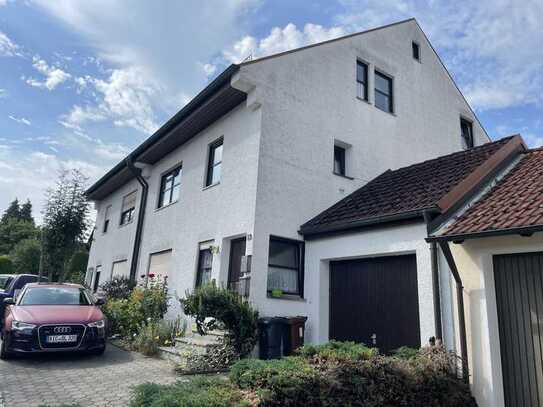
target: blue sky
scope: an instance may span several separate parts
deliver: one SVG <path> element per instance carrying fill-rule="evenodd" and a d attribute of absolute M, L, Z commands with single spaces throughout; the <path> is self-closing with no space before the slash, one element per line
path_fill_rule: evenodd
<path fill-rule="evenodd" d="M 495 138 L 520 132 L 531 146 L 543 145 L 543 24 L 543 1 L 488 0 L 451 2 L 444 0 L 340 0 L 336 1 L 268 0 L 165 1 L 111 0 L 0 0 L 0 212 L 15 197 L 32 200 L 38 213 L 42 205 L 44 190 L 53 184 L 60 168 L 81 168 L 94 181 L 169 118 L 226 66 L 250 55 L 261 56 L 412 17 L 416 17 L 491 136 Z"/>

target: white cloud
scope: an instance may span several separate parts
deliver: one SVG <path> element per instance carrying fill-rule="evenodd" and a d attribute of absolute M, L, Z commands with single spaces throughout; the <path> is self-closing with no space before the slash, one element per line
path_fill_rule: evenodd
<path fill-rule="evenodd" d="M 135 2 L 131 0 L 96 0 L 91 2 L 84 0 L 34 0 L 33 3 L 68 25 L 72 29 L 89 41 L 97 51 L 98 60 L 108 64 L 124 73 L 134 68 L 142 71 L 158 85 L 158 91 L 152 95 L 153 110 L 165 112 L 164 116 L 168 116 L 179 109 L 179 94 L 196 94 L 207 81 L 208 74 L 197 61 L 208 62 L 229 44 L 239 37 L 246 28 L 243 18 L 250 11 L 259 5 L 260 0 L 225 0 L 218 2 L 204 2 L 197 0 L 188 0 L 180 2 L 167 2 L 159 7 L 153 2 Z M 118 124 L 134 126 L 148 130 L 155 125 L 147 120 L 138 120 L 117 119 Z M 129 9 L 129 18 L 119 18 L 120 15 L 125 15 Z"/>
<path fill-rule="evenodd" d="M 0 89 L 0 99 L 5 98 L 6 98 L 8 94 L 6 90 L 1 88 Z"/>
<path fill-rule="evenodd" d="M 273 27 L 268 36 L 258 41 L 257 39 L 251 36 L 246 36 L 241 39 L 225 50 L 223 51 L 223 55 L 228 62 L 238 63 L 249 57 L 256 58 L 281 52 L 311 44 L 324 41 L 338 37 L 346 34 L 345 28 L 337 27 L 326 28 L 320 25 L 310 24 L 306 24 L 301 32 L 294 24 L 290 23 L 283 28 Z"/>
<path fill-rule="evenodd" d="M 25 82 L 31 86 L 42 88 L 46 88 L 49 90 L 54 90 L 57 86 L 71 78 L 71 75 L 58 67 L 48 65 L 46 61 L 36 56 L 33 59 L 33 67 L 40 73 L 45 76 L 45 80 L 41 81 L 33 78 L 27 78 Z"/>
<path fill-rule="evenodd" d="M 11 40 L 4 32 L 0 31 L 0 56 L 12 57 L 13 56 L 19 56 L 21 55 L 19 51 L 20 47 Z"/>
<path fill-rule="evenodd" d="M 89 107 L 90 106 L 82 107 L 78 105 L 74 105 L 71 111 L 66 115 L 62 116 L 59 122 L 61 125 L 69 129 L 78 130 L 82 131 L 80 126 L 88 122 L 95 122 L 105 120 L 106 116 L 97 108 Z"/>
<path fill-rule="evenodd" d="M 8 118 L 20 124 L 24 124 L 28 126 L 32 125 L 31 124 L 31 123 L 28 119 L 21 117 L 22 118 L 17 118 L 11 115 L 9 115 Z"/>
<path fill-rule="evenodd" d="M 213 64 L 208 63 L 206 64 L 202 64 L 202 68 L 207 77 L 214 75 L 217 70 L 217 66 Z"/>

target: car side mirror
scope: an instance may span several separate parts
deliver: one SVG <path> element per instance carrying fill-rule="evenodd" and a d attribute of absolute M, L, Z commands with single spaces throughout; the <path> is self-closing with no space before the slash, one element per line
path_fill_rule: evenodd
<path fill-rule="evenodd" d="M 95 305 L 100 306 L 105 305 L 106 302 L 105 301 L 103 298 L 98 298 L 97 300 L 96 298 Z"/>
<path fill-rule="evenodd" d="M 15 303 L 15 302 L 14 298 L 5 298 L 3 302 L 6 305 L 14 305 Z"/>

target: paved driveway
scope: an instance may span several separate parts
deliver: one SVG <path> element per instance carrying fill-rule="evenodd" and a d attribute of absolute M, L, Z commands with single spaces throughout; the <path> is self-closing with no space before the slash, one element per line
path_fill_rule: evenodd
<path fill-rule="evenodd" d="M 166 384 L 174 382 L 176 377 L 171 364 L 163 360 L 148 358 L 136 353 L 124 351 L 109 344 L 107 351 L 103 356 L 50 354 L 0 361 L 0 407 L 27 407 L 45 405 L 54 406 L 64 404 L 74 404 L 82 406 L 128 406 L 131 386 L 150 381 Z"/>

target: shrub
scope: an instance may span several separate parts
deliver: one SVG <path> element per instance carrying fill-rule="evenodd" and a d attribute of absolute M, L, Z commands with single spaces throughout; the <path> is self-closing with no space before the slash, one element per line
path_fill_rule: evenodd
<path fill-rule="evenodd" d="M 132 291 L 136 286 L 136 282 L 126 277 L 117 277 L 104 283 L 101 287 L 105 294 L 107 299 L 124 299 L 128 298 Z"/>
<path fill-rule="evenodd" d="M 351 360 L 352 361 L 365 360 L 378 354 L 377 350 L 373 348 L 369 348 L 363 345 L 352 342 L 341 342 L 332 340 L 328 343 L 321 345 L 306 345 L 296 351 L 298 355 L 308 358 L 316 358 L 322 360 L 329 360 L 338 362 Z"/>
<path fill-rule="evenodd" d="M 12 274 L 14 273 L 14 269 L 13 264 L 9 257 L 7 256 L 1 256 L 0 254 L 0 274 Z"/>
<path fill-rule="evenodd" d="M 41 252 L 41 245 L 39 240 L 35 239 L 26 239 L 17 243 L 10 255 L 13 263 L 13 268 L 15 273 L 24 274 L 39 274 L 39 268 Z"/>
<path fill-rule="evenodd" d="M 227 289 L 218 287 L 213 283 L 198 288 L 192 293 L 187 293 L 186 298 L 180 300 L 185 314 L 195 318 L 198 331 L 203 336 L 210 330 L 221 328 L 226 330 L 225 341 L 232 346 L 241 357 L 248 355 L 254 347 L 257 341 L 257 329 L 258 313 L 240 295 Z"/>
<path fill-rule="evenodd" d="M 227 369 L 239 360 L 239 355 L 231 345 L 222 341 L 221 343 L 210 346 L 205 354 L 202 354 L 196 351 L 192 351 L 185 355 L 185 360 L 183 364 L 179 365 L 176 369 L 177 372 L 181 374 L 194 374 L 218 372 L 223 371 Z"/>
<path fill-rule="evenodd" d="M 118 334 L 126 338 L 130 338 L 136 335 L 141 328 L 142 324 L 147 324 L 153 321 L 158 321 L 162 319 L 167 310 L 168 304 L 168 300 L 167 289 L 164 283 L 150 285 L 149 287 L 136 287 L 126 299 L 116 299 L 108 300 L 103 308 L 105 314 L 108 319 L 109 334 Z"/>
<path fill-rule="evenodd" d="M 397 349 L 393 352 L 394 356 L 401 359 L 408 360 L 416 358 L 419 354 L 419 349 L 412 348 L 405 346 L 404 346 Z"/>
<path fill-rule="evenodd" d="M 188 382 L 180 382 L 170 385 L 161 385 L 148 383 L 137 386 L 130 404 L 131 407 L 162 407 L 164 406 L 175 407 L 247 407 L 251 406 L 250 402 L 243 400 L 243 393 L 230 383 L 219 378 L 196 378 Z"/>

